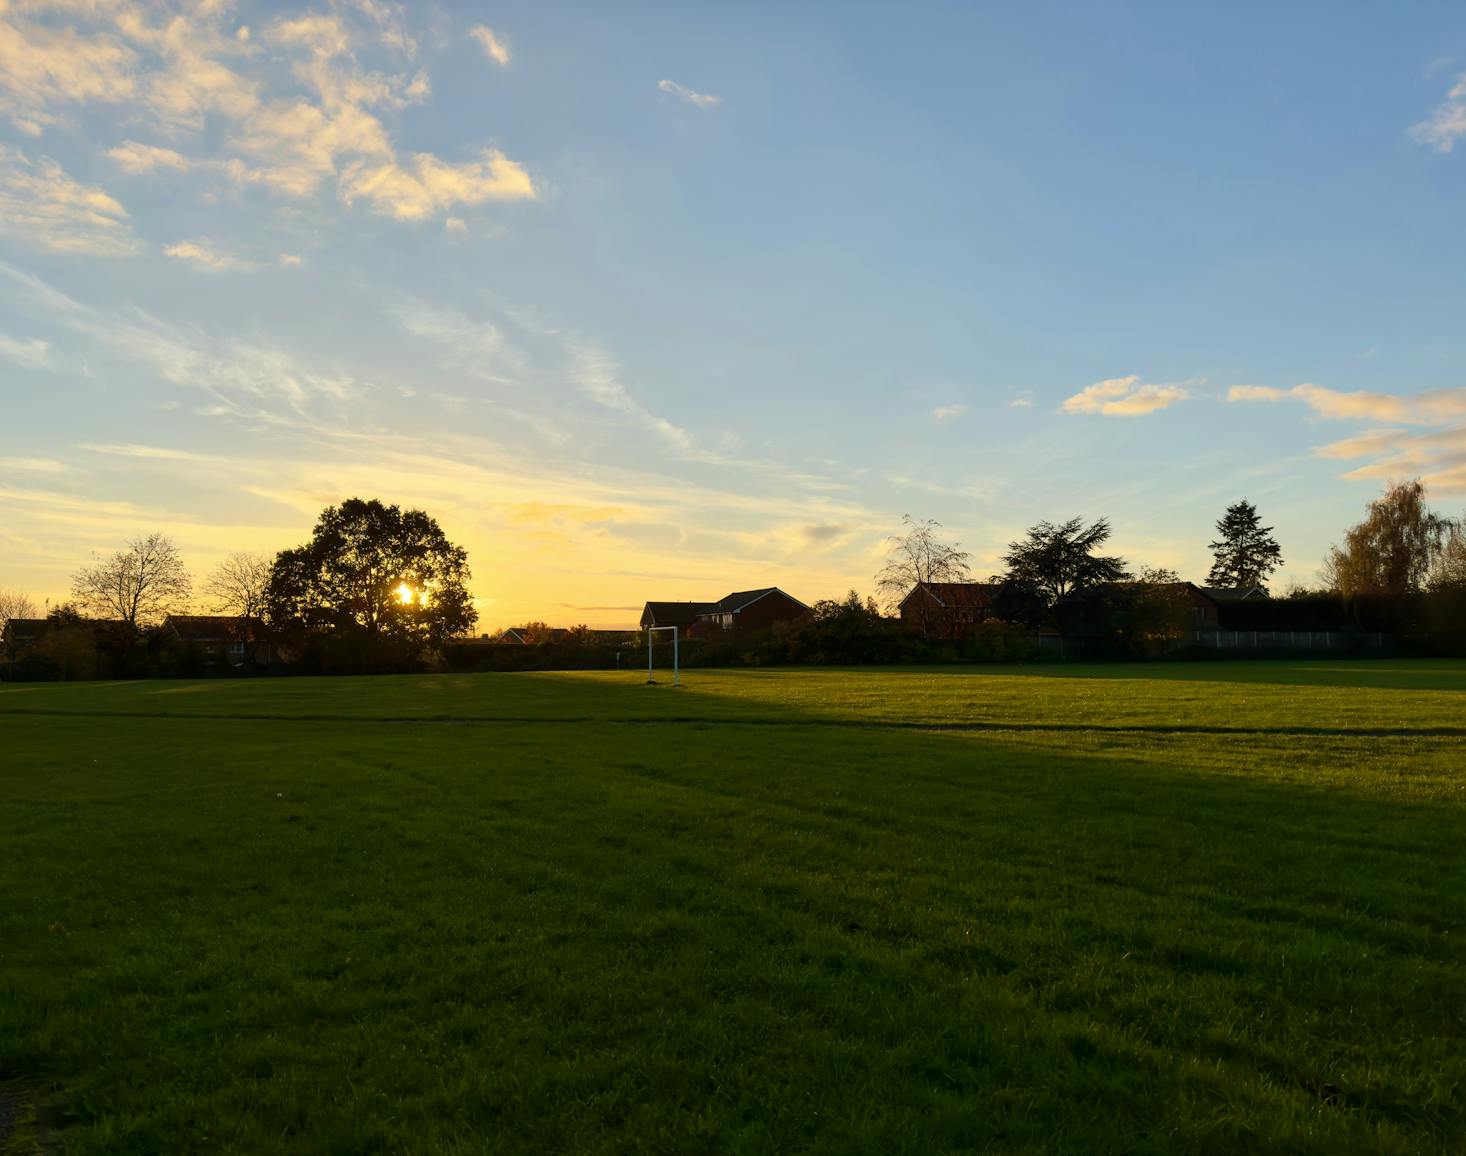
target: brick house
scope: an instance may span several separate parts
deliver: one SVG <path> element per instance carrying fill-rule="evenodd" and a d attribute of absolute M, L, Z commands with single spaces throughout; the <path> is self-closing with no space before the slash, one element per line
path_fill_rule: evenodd
<path fill-rule="evenodd" d="M 932 637 L 952 637 L 961 633 L 967 626 L 985 621 L 992 615 L 994 601 L 1000 589 L 998 584 L 963 582 L 918 582 L 902 600 L 898 607 L 899 616 L 907 629 Z"/>
<path fill-rule="evenodd" d="M 685 637 L 736 637 L 749 635 L 771 627 L 778 622 L 795 620 L 808 612 L 808 606 L 776 587 L 770 587 L 732 593 L 715 602 L 646 602 L 640 622 L 641 628 L 676 626 Z"/>
<path fill-rule="evenodd" d="M 161 628 L 182 645 L 205 652 L 233 666 L 270 664 L 277 657 L 265 623 L 257 617 L 214 615 L 167 615 Z"/>

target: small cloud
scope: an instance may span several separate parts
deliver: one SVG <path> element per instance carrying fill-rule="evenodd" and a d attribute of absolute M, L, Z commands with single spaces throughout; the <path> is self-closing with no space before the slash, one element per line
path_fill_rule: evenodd
<path fill-rule="evenodd" d="M 1287 396 L 1286 391 L 1271 387 L 1242 384 L 1230 387 L 1226 395 L 1226 401 L 1231 402 L 1265 401 L 1270 402 L 1281 400 Z"/>
<path fill-rule="evenodd" d="M 450 233 L 467 234 L 467 223 L 462 218 L 456 217 L 449 217 L 445 220 L 444 227 L 444 232 Z"/>
<path fill-rule="evenodd" d="M 1105 380 L 1092 384 L 1066 400 L 1061 407 L 1061 413 L 1091 413 L 1109 416 L 1140 416 L 1163 409 L 1190 396 L 1186 389 L 1177 385 L 1139 384 L 1139 375 L 1129 375 L 1122 378 Z"/>
<path fill-rule="evenodd" d="M 68 467 L 63 463 L 52 459 L 32 458 L 5 458 L 0 460 L 0 472 L 8 473 L 15 472 L 59 473 L 65 471 Z"/>
<path fill-rule="evenodd" d="M 187 171 L 190 166 L 189 159 L 172 149 L 144 144 L 128 139 L 123 144 L 107 151 L 107 155 L 125 172 L 132 174 L 150 173 L 160 169 L 170 169 L 176 171 Z"/>
<path fill-rule="evenodd" d="M 494 31 L 485 25 L 478 25 L 469 30 L 469 35 L 478 42 L 487 56 L 501 66 L 507 66 L 510 62 L 510 53 L 507 47 Z"/>
<path fill-rule="evenodd" d="M 1436 107 L 1428 118 L 1412 127 L 1410 133 L 1413 139 L 1440 153 L 1450 153 L 1458 139 L 1466 135 L 1466 74 L 1461 74 L 1441 104 Z"/>
<path fill-rule="evenodd" d="M 247 42 L 251 39 L 252 33 L 249 25 L 241 25 L 235 32 L 236 39 L 242 42 Z"/>
<path fill-rule="evenodd" d="M 964 404 L 950 404 L 935 408 L 932 412 L 932 416 L 939 422 L 958 416 L 968 411 L 968 406 Z"/>
<path fill-rule="evenodd" d="M 302 265 L 303 261 L 302 257 L 296 254 L 288 253 L 280 253 L 278 260 L 281 265 L 292 267 L 297 267 Z"/>
<path fill-rule="evenodd" d="M 254 263 L 214 249 L 206 243 L 202 244 L 194 241 L 185 241 L 165 247 L 163 251 L 169 257 L 191 263 L 204 268 L 216 271 L 243 270 L 254 268 Z"/>
<path fill-rule="evenodd" d="M 47 368 L 51 366 L 50 343 L 39 338 L 24 342 L 0 333 L 0 356 L 26 368 L 37 369 Z"/>
<path fill-rule="evenodd" d="M 669 79 L 662 79 L 657 86 L 657 90 L 674 95 L 686 102 L 698 107 L 703 108 L 715 106 L 721 102 L 721 98 L 716 95 L 697 92 Z"/>
<path fill-rule="evenodd" d="M 340 198 L 348 205 L 364 198 L 374 210 L 401 220 L 422 220 L 456 204 L 476 205 L 488 200 L 535 200 L 539 195 L 526 169 L 497 149 L 486 149 L 482 159 L 455 165 L 429 153 L 418 153 L 405 165 L 391 159 L 377 166 L 359 162 L 347 167 L 340 180 Z"/>
<path fill-rule="evenodd" d="M 1009 402 L 1009 408 L 1028 408 L 1032 407 L 1034 403 L 1031 399 L 1024 397 L 1019 397 Z"/>

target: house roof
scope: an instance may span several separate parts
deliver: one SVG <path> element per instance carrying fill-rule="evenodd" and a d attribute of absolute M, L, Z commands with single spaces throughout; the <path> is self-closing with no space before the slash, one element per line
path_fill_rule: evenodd
<path fill-rule="evenodd" d="M 504 630 L 495 638 L 496 642 L 526 645 L 533 645 L 525 635 L 526 627 L 511 627 Z M 569 632 L 568 628 L 546 628 L 545 635 L 539 642 L 561 642 Z"/>
<path fill-rule="evenodd" d="M 685 626 L 693 624 L 701 614 L 713 612 L 719 604 L 703 602 L 672 602 L 648 601 L 645 605 L 641 619 L 642 625 L 671 626 Z"/>
<path fill-rule="evenodd" d="M 921 590 L 925 592 L 944 608 L 959 607 L 989 608 L 1000 587 L 996 584 L 983 583 L 922 582 L 916 584 L 900 603 L 902 607 Z"/>
<path fill-rule="evenodd" d="M 709 608 L 709 613 L 737 613 L 769 594 L 778 593 L 802 606 L 806 605 L 776 587 L 770 587 L 732 593 L 726 596 Z"/>
<path fill-rule="evenodd" d="M 7 636 L 17 639 L 36 637 L 45 632 L 51 620 L 43 618 L 10 618 L 5 625 L 4 632 Z"/>
<path fill-rule="evenodd" d="M 1239 602 L 1252 598 L 1263 598 L 1267 597 L 1266 591 L 1259 587 L 1198 587 L 1201 592 L 1217 603 L 1232 603 Z"/>
<path fill-rule="evenodd" d="M 184 641 L 206 642 L 215 641 L 241 641 L 261 637 L 265 632 L 265 625 L 262 618 L 247 616 L 208 615 L 168 615 L 163 625 L 171 629 Z"/>

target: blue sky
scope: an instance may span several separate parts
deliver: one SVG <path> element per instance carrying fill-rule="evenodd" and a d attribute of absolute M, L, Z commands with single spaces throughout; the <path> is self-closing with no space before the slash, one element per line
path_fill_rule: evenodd
<path fill-rule="evenodd" d="M 1278 530 L 1290 578 L 1303 581 L 1386 479 L 1421 476 L 1447 513 L 1465 507 L 1466 13 L 1457 5 L 784 5 L 604 4 L 157 6 L 116 3 L 0 6 L 0 586 L 59 600 L 78 564 L 140 532 L 167 531 L 200 575 L 233 549 L 272 551 L 304 540 L 319 509 L 354 494 L 425 507 L 470 551 L 484 628 L 526 620 L 626 625 L 646 598 L 699 598 L 774 583 L 807 600 L 871 586 L 885 539 L 904 513 L 940 519 L 987 576 L 1006 543 L 1038 519 L 1109 516 L 1125 557 L 1204 579 L 1213 524 L 1229 502 L 1248 496 Z"/>

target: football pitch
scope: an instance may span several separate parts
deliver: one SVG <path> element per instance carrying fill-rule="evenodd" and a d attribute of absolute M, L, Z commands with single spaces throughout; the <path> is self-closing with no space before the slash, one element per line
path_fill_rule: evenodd
<path fill-rule="evenodd" d="M 459 1153 L 1458 1152 L 1466 1149 L 1466 662 L 1338 662 L 1000 668 L 684 671 L 682 688 L 642 686 L 645 672 L 0 686 L 0 1153 L 329 1152 Z"/>

